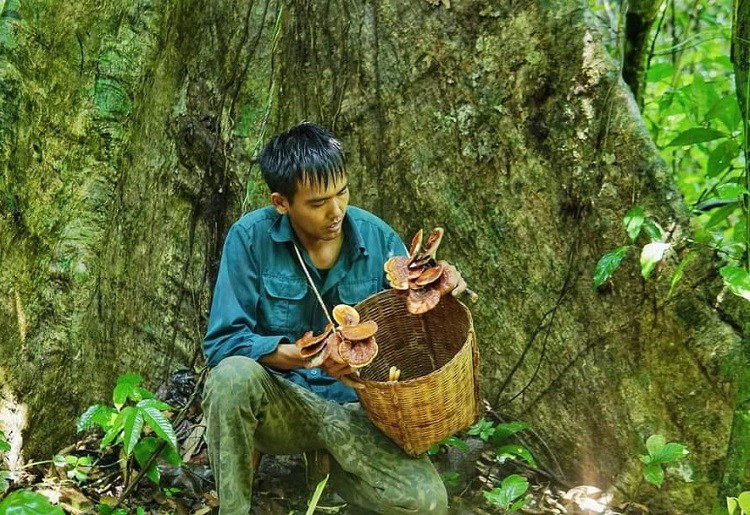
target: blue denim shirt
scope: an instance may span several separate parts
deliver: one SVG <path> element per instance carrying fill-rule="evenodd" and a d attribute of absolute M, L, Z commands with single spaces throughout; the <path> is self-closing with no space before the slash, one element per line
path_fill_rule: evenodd
<path fill-rule="evenodd" d="M 282 341 L 294 342 L 308 329 L 317 334 L 323 330 L 328 321 L 307 281 L 293 248 L 294 241 L 300 249 L 307 267 L 329 311 L 336 305 L 342 303 L 353 305 L 387 287 L 383 266 L 388 257 L 407 254 L 406 247 L 393 229 L 375 215 L 353 206 L 348 207 L 343 225 L 344 241 L 339 258 L 329 271 L 324 282 L 292 230 L 288 216 L 281 216 L 270 206 L 244 215 L 230 229 L 226 237 L 212 304 L 204 348 L 209 366 L 216 366 L 224 357 L 242 355 L 256 360 L 273 352 Z M 340 402 L 357 400 L 354 391 L 318 368 L 276 372 L 326 398 Z"/>

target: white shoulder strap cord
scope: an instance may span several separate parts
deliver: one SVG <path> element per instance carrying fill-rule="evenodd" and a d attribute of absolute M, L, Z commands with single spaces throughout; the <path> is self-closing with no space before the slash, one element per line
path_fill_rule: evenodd
<path fill-rule="evenodd" d="M 314 283 L 306 266 L 296 243 L 292 242 L 294 247 L 295 252 L 302 268 L 304 272 L 309 284 L 316 296 L 318 301 L 330 324 L 335 328 L 336 325 L 333 321 L 323 300 Z"/>

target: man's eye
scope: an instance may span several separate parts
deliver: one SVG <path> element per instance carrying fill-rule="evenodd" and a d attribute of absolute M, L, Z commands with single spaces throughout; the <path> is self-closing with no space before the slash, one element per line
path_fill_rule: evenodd
<path fill-rule="evenodd" d="M 314 202 L 311 204 L 313 208 L 314 207 L 322 207 L 324 204 L 324 202 L 322 201 L 318 202 Z"/>

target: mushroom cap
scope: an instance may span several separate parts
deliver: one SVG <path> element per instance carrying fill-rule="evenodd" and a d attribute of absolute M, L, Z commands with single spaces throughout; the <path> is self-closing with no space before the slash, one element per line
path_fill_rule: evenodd
<path fill-rule="evenodd" d="M 434 258 L 438 247 L 442 239 L 444 233 L 444 229 L 440 227 L 436 227 L 428 237 L 423 248 L 422 254 L 430 256 Z"/>
<path fill-rule="evenodd" d="M 299 355 L 304 359 L 308 359 L 322 351 L 327 345 L 327 340 L 319 340 L 316 344 L 305 347 L 299 349 Z"/>
<path fill-rule="evenodd" d="M 310 366 L 314 367 L 318 367 L 324 363 L 331 353 L 330 347 L 324 343 L 322 348 L 320 350 L 310 361 Z"/>
<path fill-rule="evenodd" d="M 306 347 L 314 346 L 323 340 L 325 340 L 333 328 L 333 325 L 329 323 L 324 330 L 324 331 L 317 336 L 314 336 L 312 331 L 308 331 L 303 334 L 295 343 L 301 349 L 308 348 Z"/>
<path fill-rule="evenodd" d="M 441 276 L 443 273 L 443 265 L 438 262 L 435 266 L 425 269 L 414 281 L 416 285 L 421 286 L 425 286 L 434 282 L 441 278 Z"/>
<path fill-rule="evenodd" d="M 434 308 L 439 303 L 440 297 L 439 291 L 432 286 L 420 289 L 410 290 L 407 297 L 406 305 L 409 312 L 416 315 L 422 314 Z"/>
<path fill-rule="evenodd" d="M 409 257 L 414 258 L 420 250 L 422 245 L 423 233 L 423 229 L 418 229 L 420 230 L 416 233 L 411 242 L 409 252 Z"/>
<path fill-rule="evenodd" d="M 342 338 L 338 332 L 334 332 L 329 335 L 326 341 L 328 347 L 330 351 L 330 357 L 337 363 L 342 364 L 346 364 L 346 362 L 339 352 L 339 346 L 342 342 Z"/>
<path fill-rule="evenodd" d="M 352 341 L 361 341 L 373 337 L 379 327 L 376 322 L 372 320 L 367 321 L 354 326 L 345 326 L 340 329 L 341 337 L 344 339 Z"/>
<path fill-rule="evenodd" d="M 361 368 L 371 363 L 378 353 L 378 347 L 374 336 L 365 340 L 353 342 L 345 339 L 340 344 L 338 349 L 340 354 L 352 368 Z"/>
<path fill-rule="evenodd" d="M 360 316 L 356 309 L 346 304 L 339 304 L 333 308 L 332 314 L 335 321 L 341 326 L 352 326 L 358 324 L 360 320 Z"/>
<path fill-rule="evenodd" d="M 445 295 L 455 289 L 459 281 L 459 276 L 458 272 L 454 266 L 445 261 L 438 262 L 443 265 L 443 271 L 438 284 L 438 290 L 441 296 Z"/>
<path fill-rule="evenodd" d="M 387 279 L 392 288 L 399 290 L 407 290 L 409 287 L 408 283 L 409 273 L 409 266 L 410 258 L 407 256 L 395 256 L 390 258 L 385 262 L 384 267 Z"/>

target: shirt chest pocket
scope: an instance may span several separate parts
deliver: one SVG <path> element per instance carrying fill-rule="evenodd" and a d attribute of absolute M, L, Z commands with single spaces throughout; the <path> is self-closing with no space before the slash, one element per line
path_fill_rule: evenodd
<path fill-rule="evenodd" d="M 339 296 L 342 303 L 350 305 L 357 304 L 372 294 L 376 293 L 382 289 L 380 283 L 381 279 L 378 275 L 373 277 L 366 277 L 358 281 L 342 282 L 339 286 Z"/>
<path fill-rule="evenodd" d="M 305 324 L 305 297 L 307 293 L 308 286 L 306 282 L 293 277 L 275 276 L 265 276 L 263 282 L 265 295 L 263 310 L 267 325 L 273 331 L 277 333 L 293 332 Z"/>

